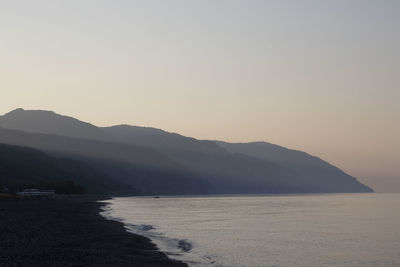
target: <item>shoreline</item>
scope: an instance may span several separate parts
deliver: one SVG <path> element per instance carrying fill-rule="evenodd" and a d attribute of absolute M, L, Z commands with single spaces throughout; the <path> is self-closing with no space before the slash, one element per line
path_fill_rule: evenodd
<path fill-rule="evenodd" d="M 61 196 L 54 199 L 2 200 L 0 200 L 0 266 L 178 266 L 188 266 L 188 264 L 169 258 L 165 253 L 161 252 L 149 238 L 128 232 L 123 223 L 104 218 L 100 213 L 105 203 L 96 201 L 107 199 L 91 196 Z"/>

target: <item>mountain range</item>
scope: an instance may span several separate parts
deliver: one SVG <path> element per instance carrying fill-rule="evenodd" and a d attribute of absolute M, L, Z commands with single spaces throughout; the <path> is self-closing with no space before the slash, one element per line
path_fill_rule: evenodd
<path fill-rule="evenodd" d="M 153 128 L 124 125 L 105 127 L 98 127 L 71 117 L 59 115 L 51 111 L 16 109 L 0 117 L 0 143 L 35 148 L 53 157 L 79 161 L 119 183 L 129 185 L 142 194 L 227 194 L 296 193 L 355 192 L 372 192 L 371 188 L 358 182 L 355 178 L 323 160 L 305 153 L 264 142 L 244 143 L 231 143 L 209 140 L 199 140 Z"/>

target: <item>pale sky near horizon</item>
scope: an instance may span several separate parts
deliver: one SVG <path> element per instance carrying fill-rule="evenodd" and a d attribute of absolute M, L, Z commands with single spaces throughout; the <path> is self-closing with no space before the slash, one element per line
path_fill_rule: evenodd
<path fill-rule="evenodd" d="M 356 0 L 315 1 L 195 0 L 91 1 L 0 1 L 0 115 L 16 108 L 51 110 L 102 126 L 122 123 L 160 128 L 200 139 L 216 139 L 234 142 L 241 142 L 261 140 L 304 151 L 322 158 L 341 168 L 379 191 L 400 191 L 400 51 L 400 1 Z"/>

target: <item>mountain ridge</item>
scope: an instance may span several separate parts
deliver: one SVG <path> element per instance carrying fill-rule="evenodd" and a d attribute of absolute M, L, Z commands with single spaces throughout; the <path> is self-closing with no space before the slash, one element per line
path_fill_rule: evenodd
<path fill-rule="evenodd" d="M 51 111 L 27 111 L 20 108 L 0 117 L 0 127 L 18 130 L 31 133 L 36 132 L 62 136 L 69 138 L 87 139 L 89 143 L 94 141 L 101 142 L 100 146 L 105 147 L 104 143 L 114 143 L 113 148 L 122 151 L 130 149 L 126 147 L 141 147 L 151 149 L 176 163 L 178 167 L 184 169 L 189 173 L 209 185 L 211 193 L 287 193 L 330 192 L 371 192 L 372 190 L 338 168 L 318 158 L 301 151 L 292 150 L 265 142 L 255 142 L 239 144 L 233 144 L 220 141 L 200 140 L 155 128 L 134 126 L 124 124 L 106 127 L 98 127 L 71 117 L 60 115 Z M 115 158 L 120 159 L 118 153 L 114 153 Z M 120 173 L 122 177 L 132 174 Z M 114 168 L 114 172 L 121 172 L 120 169 Z M 247 146 L 244 151 L 242 146 Z M 163 169 L 162 165 L 159 169 Z"/>

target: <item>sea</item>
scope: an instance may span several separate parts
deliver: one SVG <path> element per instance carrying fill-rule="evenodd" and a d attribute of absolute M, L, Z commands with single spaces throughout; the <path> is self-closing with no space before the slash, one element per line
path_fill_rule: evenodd
<path fill-rule="evenodd" d="M 275 266 L 400 266 L 400 194 L 362 193 L 364 194 L 320 194 L 298 195 L 263 195 L 179 196 L 143 197 L 120 197 L 109 200 L 102 213 L 106 218 L 123 222 L 127 231 L 149 237 L 160 249 L 172 258 L 184 261 L 191 266 L 212 266 L 225 267 L 244 266 L 248 267 Z"/>

